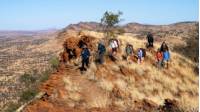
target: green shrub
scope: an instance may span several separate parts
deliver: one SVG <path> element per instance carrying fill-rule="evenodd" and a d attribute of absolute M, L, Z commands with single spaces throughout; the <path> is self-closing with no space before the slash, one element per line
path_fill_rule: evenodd
<path fill-rule="evenodd" d="M 35 83 L 37 79 L 36 76 L 31 74 L 26 73 L 22 75 L 19 80 L 22 82 L 24 82 L 26 84 L 30 84 Z"/>
<path fill-rule="evenodd" d="M 7 112 L 13 112 L 17 110 L 20 106 L 19 104 L 11 102 L 8 106 L 6 110 L 4 111 Z"/>
<path fill-rule="evenodd" d="M 40 81 L 40 82 L 44 82 L 44 81 L 48 80 L 49 77 L 52 71 L 51 70 L 47 70 L 45 71 L 41 74 Z"/>
<path fill-rule="evenodd" d="M 37 89 L 29 89 L 23 92 L 22 93 L 20 96 L 20 101 L 25 102 L 30 100 L 34 98 L 38 92 Z"/>
<path fill-rule="evenodd" d="M 53 69 L 57 69 L 59 65 L 59 59 L 56 57 L 52 57 L 49 62 L 50 62 L 51 66 Z"/>

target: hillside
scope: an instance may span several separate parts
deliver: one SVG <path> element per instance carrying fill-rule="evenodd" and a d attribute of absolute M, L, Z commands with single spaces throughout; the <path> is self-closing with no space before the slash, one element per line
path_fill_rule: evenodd
<path fill-rule="evenodd" d="M 148 92 L 142 85 L 146 85 L 146 82 L 141 82 L 140 79 L 145 79 L 145 81 L 150 81 L 151 86 L 146 88 L 150 89 L 155 88 L 159 90 L 159 98 L 152 95 L 151 100 L 157 105 L 163 104 L 164 98 L 169 98 L 164 96 L 169 93 L 170 98 L 179 100 L 182 98 L 187 100 L 186 96 L 190 98 L 197 98 L 198 89 L 197 80 L 199 55 L 198 54 L 199 51 L 198 22 L 183 22 L 167 25 L 145 25 L 137 23 L 132 23 L 122 26 L 121 27 L 127 32 L 123 35 L 118 36 L 124 44 L 130 39 L 132 42 L 135 48 L 141 47 L 144 45 L 146 32 L 151 31 L 154 35 L 157 44 L 155 50 L 160 45 L 163 40 L 166 40 L 173 54 L 172 63 L 173 68 L 171 68 L 169 73 L 165 70 L 161 72 L 156 70 L 155 67 L 147 66 L 145 65 L 152 65 L 153 61 L 153 57 L 152 54 L 148 54 L 151 58 L 149 62 L 142 66 L 143 70 L 139 70 L 137 64 L 128 65 L 128 69 L 131 69 L 129 74 L 136 73 L 132 77 L 137 77 L 129 80 L 134 80 L 134 82 L 127 82 L 127 81 L 130 76 L 124 76 L 121 70 L 124 65 L 127 70 L 127 62 L 120 60 L 118 64 L 111 62 L 107 59 L 108 63 L 96 71 L 104 73 L 105 71 L 105 76 L 99 76 L 99 74 L 95 74 L 95 78 L 100 77 L 101 80 L 90 82 L 91 77 L 90 72 L 85 76 L 80 75 L 79 70 L 73 70 L 78 67 L 72 64 L 63 68 L 60 68 L 59 72 L 52 75 L 53 79 L 55 78 L 55 83 L 63 84 L 62 79 L 68 74 L 73 73 L 78 75 L 78 78 L 82 77 L 84 81 L 88 82 L 88 76 L 89 78 L 89 85 L 91 84 L 95 86 L 94 88 L 99 88 L 99 83 L 106 83 L 114 89 L 115 82 L 110 81 L 112 77 L 116 78 L 117 77 L 125 81 L 126 87 L 132 87 L 137 88 L 136 93 L 126 92 L 124 94 L 136 94 L 137 97 L 141 99 L 147 96 Z M 63 50 L 63 44 L 66 38 L 72 37 L 72 43 L 79 38 L 79 34 L 83 33 L 84 35 L 88 35 L 94 38 L 93 46 L 97 44 L 97 40 L 103 38 L 101 33 L 102 29 L 99 23 L 93 22 L 81 22 L 77 24 L 72 24 L 61 30 L 52 30 L 30 31 L 0 31 L 0 86 L 0 107 L 1 112 L 3 108 L 7 107 L 10 102 L 18 102 L 20 93 L 27 87 L 20 82 L 19 78 L 25 74 L 35 71 L 39 72 L 36 77 L 40 77 L 40 73 L 50 68 L 49 60 L 55 56 L 59 57 L 59 55 Z M 162 89 L 156 88 L 157 85 L 153 85 L 155 75 L 160 73 L 159 78 L 165 73 L 164 77 L 155 84 L 160 84 Z M 175 87 L 167 93 L 163 93 L 163 92 L 167 86 L 176 84 L 176 85 L 184 83 L 181 87 Z M 129 103 L 123 99 L 124 108 L 118 107 L 116 109 L 123 109 L 133 103 Z M 162 80 L 169 76 L 166 74 L 170 74 L 170 80 L 166 85 Z M 150 75 L 143 75 L 138 78 L 137 74 L 143 71 L 143 74 L 152 74 Z M 174 81 L 170 81 L 175 77 L 180 74 L 184 74 Z M 135 86 L 135 80 L 139 80 L 141 84 Z M 112 67 L 118 71 L 113 70 L 109 73 L 107 73 Z M 140 101 L 141 105 L 145 103 L 149 103 L 149 99 L 147 102 Z M 116 99 L 111 98 L 109 94 L 109 102 Z M 57 84 L 52 83 L 53 89 L 60 90 L 53 87 Z M 106 90 L 106 93 L 112 94 L 112 92 Z M 120 73 L 116 76 L 115 75 L 116 71 Z M 100 90 L 104 89 L 108 87 L 101 87 Z M 95 68 L 100 68 L 94 64 L 93 64 Z M 182 93 L 187 95 L 185 96 L 182 97 Z M 147 79 L 148 76 L 152 77 L 148 80 Z M 49 91 L 48 87 L 47 89 L 42 91 Z M 184 67 L 189 69 L 185 71 Z M 72 108 L 69 105 L 69 109 L 75 109 Z M 183 76 L 187 73 L 189 75 Z M 99 82 L 97 84 L 92 82 Z M 122 55 L 120 52 L 119 57 Z M 75 65 L 79 64 L 75 62 Z M 93 72 L 95 71 L 91 70 L 89 71 Z M 196 73 L 193 73 L 194 69 Z M 184 79 L 180 78 L 184 76 Z M 143 93 L 140 91 L 146 91 Z M 196 100 L 194 100 L 196 106 Z M 190 86 L 194 89 L 189 88 Z M 179 65 L 174 65 L 174 63 Z M 51 83 L 51 78 L 49 80 Z M 88 106 L 83 106 L 84 108 Z M 58 77 L 59 83 L 57 80 Z M 163 84 L 159 83 L 163 82 Z"/>
<path fill-rule="evenodd" d="M 6 31 L 1 31 L 0 34 L 1 38 L 0 39 L 0 97 L 0 111 L 2 110 L 1 109 L 12 101 L 16 102 L 19 96 L 19 93 L 23 90 L 24 86 L 19 80 L 18 80 L 21 75 L 34 71 L 40 72 L 40 73 L 50 68 L 49 59 L 54 56 L 58 54 L 62 50 L 62 46 L 58 47 L 54 47 L 57 46 L 56 39 L 54 39 L 57 34 L 56 33 L 51 31 L 50 32 L 44 31 L 38 32 Z"/>
<path fill-rule="evenodd" d="M 135 112 L 140 111 L 157 111 L 155 110 L 166 111 L 172 109 L 180 108 L 186 111 L 198 110 L 198 80 L 198 75 L 194 71 L 195 63 L 183 56 L 171 50 L 171 60 L 169 69 L 158 70 L 155 66 L 154 51 L 160 46 L 161 42 L 156 42 L 153 52 L 147 51 L 147 57 L 142 65 L 139 65 L 135 62 L 131 63 L 127 63 L 122 57 L 125 46 L 127 42 L 132 43 L 135 49 L 142 47 L 144 48 L 145 41 L 137 38 L 138 37 L 127 35 L 120 35 L 117 37 L 121 43 L 121 49 L 117 56 L 117 61 L 113 62 L 107 56 L 105 64 L 101 65 L 97 65 L 92 61 L 89 68 L 85 73 L 81 74 L 79 70 L 80 60 L 74 60 L 65 64 L 61 63 L 58 71 L 52 74 L 48 80 L 40 86 L 40 90 L 45 93 L 43 96 L 35 100 L 25 107 L 24 112 L 69 112 L 73 111 L 77 112 L 86 111 L 92 112 L 127 111 L 131 111 Z M 93 59 L 94 59 L 97 42 L 103 38 L 103 34 L 91 31 L 82 31 L 81 35 L 87 36 L 89 44 L 92 53 Z M 73 49 L 78 47 L 75 43 L 79 42 L 80 38 L 86 38 L 78 36 L 78 33 L 73 32 L 71 36 L 65 32 L 62 32 L 62 40 L 65 40 Z"/>

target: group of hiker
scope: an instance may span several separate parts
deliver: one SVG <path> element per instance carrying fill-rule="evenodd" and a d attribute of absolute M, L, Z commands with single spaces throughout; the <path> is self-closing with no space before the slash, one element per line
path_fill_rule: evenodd
<path fill-rule="evenodd" d="M 164 42 L 166 41 L 164 41 L 161 46 L 160 49 L 159 47 L 156 53 L 157 65 L 157 66 L 159 69 L 163 67 L 169 68 L 168 67 L 168 62 L 170 58 L 170 55 L 168 47 L 166 43 Z"/>
<path fill-rule="evenodd" d="M 156 63 L 158 68 L 160 69 L 164 67 L 167 67 L 168 69 L 168 62 L 170 58 L 169 50 L 167 45 L 165 41 L 161 44 L 161 45 L 160 49 L 159 47 L 155 55 L 156 59 Z M 146 54 L 146 50 L 143 48 L 139 48 L 135 54 L 134 50 L 133 45 L 127 42 L 125 50 L 126 55 L 126 60 L 131 60 L 131 58 L 135 57 L 137 58 L 137 62 L 138 64 L 142 64 L 144 60 Z M 82 53 L 81 51 L 82 63 L 81 70 L 85 71 L 88 70 L 84 67 L 89 67 L 89 62 L 91 54 L 90 51 L 87 46 L 87 44 L 86 42 L 83 46 L 82 44 Z M 116 59 L 116 55 L 120 47 L 120 43 L 119 40 L 115 39 L 110 39 L 109 42 L 109 52 L 108 54 L 111 60 L 115 61 Z M 104 57 L 106 53 L 106 47 L 104 42 L 102 41 L 104 40 L 100 40 L 98 44 L 97 53 L 97 57 L 98 57 L 97 61 L 99 64 L 103 64 L 104 62 Z M 147 43 L 146 47 L 149 48 L 153 48 L 154 39 L 152 34 L 150 33 L 148 33 L 147 36 Z"/>

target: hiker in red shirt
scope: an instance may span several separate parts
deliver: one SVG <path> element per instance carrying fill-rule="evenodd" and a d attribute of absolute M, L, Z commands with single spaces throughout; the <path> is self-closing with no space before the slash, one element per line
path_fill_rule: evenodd
<path fill-rule="evenodd" d="M 156 60 L 157 66 L 160 70 L 162 66 L 163 55 L 160 49 L 158 49 L 156 53 Z"/>

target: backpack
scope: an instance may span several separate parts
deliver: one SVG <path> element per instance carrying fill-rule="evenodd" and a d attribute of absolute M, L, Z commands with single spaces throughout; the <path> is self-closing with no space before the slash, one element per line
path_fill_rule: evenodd
<path fill-rule="evenodd" d="M 100 44 L 99 43 L 98 48 L 99 52 L 102 53 L 106 51 L 106 49 L 104 45 Z"/>
<path fill-rule="evenodd" d="M 163 54 L 161 52 L 157 52 L 156 55 L 156 59 L 159 61 L 163 59 Z"/>
<path fill-rule="evenodd" d="M 138 57 L 141 58 L 143 57 L 143 53 L 142 49 L 139 49 L 138 52 Z"/>
<path fill-rule="evenodd" d="M 142 57 L 146 57 L 146 50 L 142 48 L 141 48 L 143 56 L 142 54 Z"/>
<path fill-rule="evenodd" d="M 117 43 L 117 47 L 119 47 L 119 41 L 116 39 L 112 39 Z"/>
<path fill-rule="evenodd" d="M 87 48 L 83 50 L 81 54 L 82 58 L 85 59 L 89 57 L 90 56 L 90 52 L 89 52 L 88 48 Z"/>
<path fill-rule="evenodd" d="M 129 54 L 133 53 L 133 46 L 129 44 L 130 45 L 127 45 L 126 49 L 126 53 Z"/>
<path fill-rule="evenodd" d="M 147 37 L 147 38 L 149 42 L 153 42 L 154 41 L 153 36 L 152 34 L 148 34 Z"/>
<path fill-rule="evenodd" d="M 170 57 L 169 51 L 165 51 L 164 53 L 163 51 L 163 59 L 167 61 L 168 59 L 169 61 Z"/>

